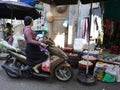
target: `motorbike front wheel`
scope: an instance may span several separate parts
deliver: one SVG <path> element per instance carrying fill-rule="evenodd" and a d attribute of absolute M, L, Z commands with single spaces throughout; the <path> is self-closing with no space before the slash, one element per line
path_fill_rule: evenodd
<path fill-rule="evenodd" d="M 59 66 L 61 67 L 56 67 L 54 74 L 57 79 L 64 82 L 71 80 L 73 76 L 73 71 L 71 67 L 67 66 Z"/>

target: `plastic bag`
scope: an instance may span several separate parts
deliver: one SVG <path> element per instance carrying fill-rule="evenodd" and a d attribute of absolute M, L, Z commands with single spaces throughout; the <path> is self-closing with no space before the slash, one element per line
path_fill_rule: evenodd
<path fill-rule="evenodd" d="M 116 76 L 109 74 L 106 73 L 104 76 L 104 77 L 102 81 L 107 82 L 115 82 L 116 80 Z"/>
<path fill-rule="evenodd" d="M 14 35 L 13 37 L 13 41 L 12 46 L 18 48 L 19 48 L 18 41 L 19 40 L 25 40 L 24 37 L 24 35 Z"/>
<path fill-rule="evenodd" d="M 69 19 L 67 18 L 66 18 L 63 23 L 63 25 L 66 29 L 67 28 L 69 23 Z"/>
<path fill-rule="evenodd" d="M 1 40 L 0 42 L 0 46 L 1 45 L 6 48 L 9 49 L 17 51 L 17 48 L 13 46 L 10 45 L 7 41 L 3 40 Z"/>
<path fill-rule="evenodd" d="M 48 72 L 50 72 L 50 59 L 48 58 L 47 60 L 42 63 L 42 70 Z"/>
<path fill-rule="evenodd" d="M 117 65 L 115 65 L 115 70 L 117 74 L 116 79 L 117 77 L 117 82 L 120 82 L 120 67 Z"/>
<path fill-rule="evenodd" d="M 87 44 L 87 43 L 85 39 L 81 38 L 75 38 L 73 47 L 75 51 L 83 51 L 83 49 L 87 49 L 87 46 L 86 48 Z"/>

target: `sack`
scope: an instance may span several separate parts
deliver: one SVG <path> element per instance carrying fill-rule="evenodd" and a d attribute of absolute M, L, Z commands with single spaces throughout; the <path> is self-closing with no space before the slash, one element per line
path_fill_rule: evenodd
<path fill-rule="evenodd" d="M 42 63 L 42 70 L 46 72 L 50 72 L 50 59 L 48 58 L 47 60 Z"/>
<path fill-rule="evenodd" d="M 114 65 L 110 65 L 108 64 L 106 69 L 105 72 L 106 73 L 116 76 L 117 76 L 117 71 L 116 73 L 115 66 Z"/>
<path fill-rule="evenodd" d="M 102 80 L 104 76 L 104 70 L 100 68 L 96 67 L 94 69 L 94 78 L 95 76 L 97 80 Z"/>

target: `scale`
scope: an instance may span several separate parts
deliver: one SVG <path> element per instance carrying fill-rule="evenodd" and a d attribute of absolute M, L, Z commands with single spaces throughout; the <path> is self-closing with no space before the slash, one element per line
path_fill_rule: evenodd
<path fill-rule="evenodd" d="M 89 49 L 90 45 L 90 35 L 89 37 L 88 44 L 88 48 L 87 61 L 86 69 L 86 73 L 81 73 L 83 72 L 78 73 L 77 78 L 77 80 L 81 83 L 85 85 L 95 85 L 96 84 L 96 80 L 93 75 L 89 73 L 89 64 L 88 66 L 89 59 L 89 55 L 90 47 Z M 91 26 L 91 22 L 92 8 L 92 3 L 94 2 L 98 2 L 103 1 L 105 0 L 80 0 L 82 4 L 84 4 L 91 3 L 90 10 L 90 23 L 89 21 L 90 25 L 89 30 L 90 31 Z"/>

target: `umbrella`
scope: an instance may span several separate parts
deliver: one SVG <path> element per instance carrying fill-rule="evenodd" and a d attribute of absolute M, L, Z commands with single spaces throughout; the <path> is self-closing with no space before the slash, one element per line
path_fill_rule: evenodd
<path fill-rule="evenodd" d="M 60 5 L 64 5 L 77 4 L 78 2 L 78 0 L 39 0 L 45 3 L 50 4 Z"/>
<path fill-rule="evenodd" d="M 1 14 L 0 12 L 0 18 L 12 19 L 15 18 L 20 20 L 24 19 L 25 16 L 30 16 L 34 19 L 36 19 L 40 17 L 40 15 L 38 11 L 36 9 L 29 5 L 21 2 L 6 1 L 0 1 L 0 10 Z"/>

